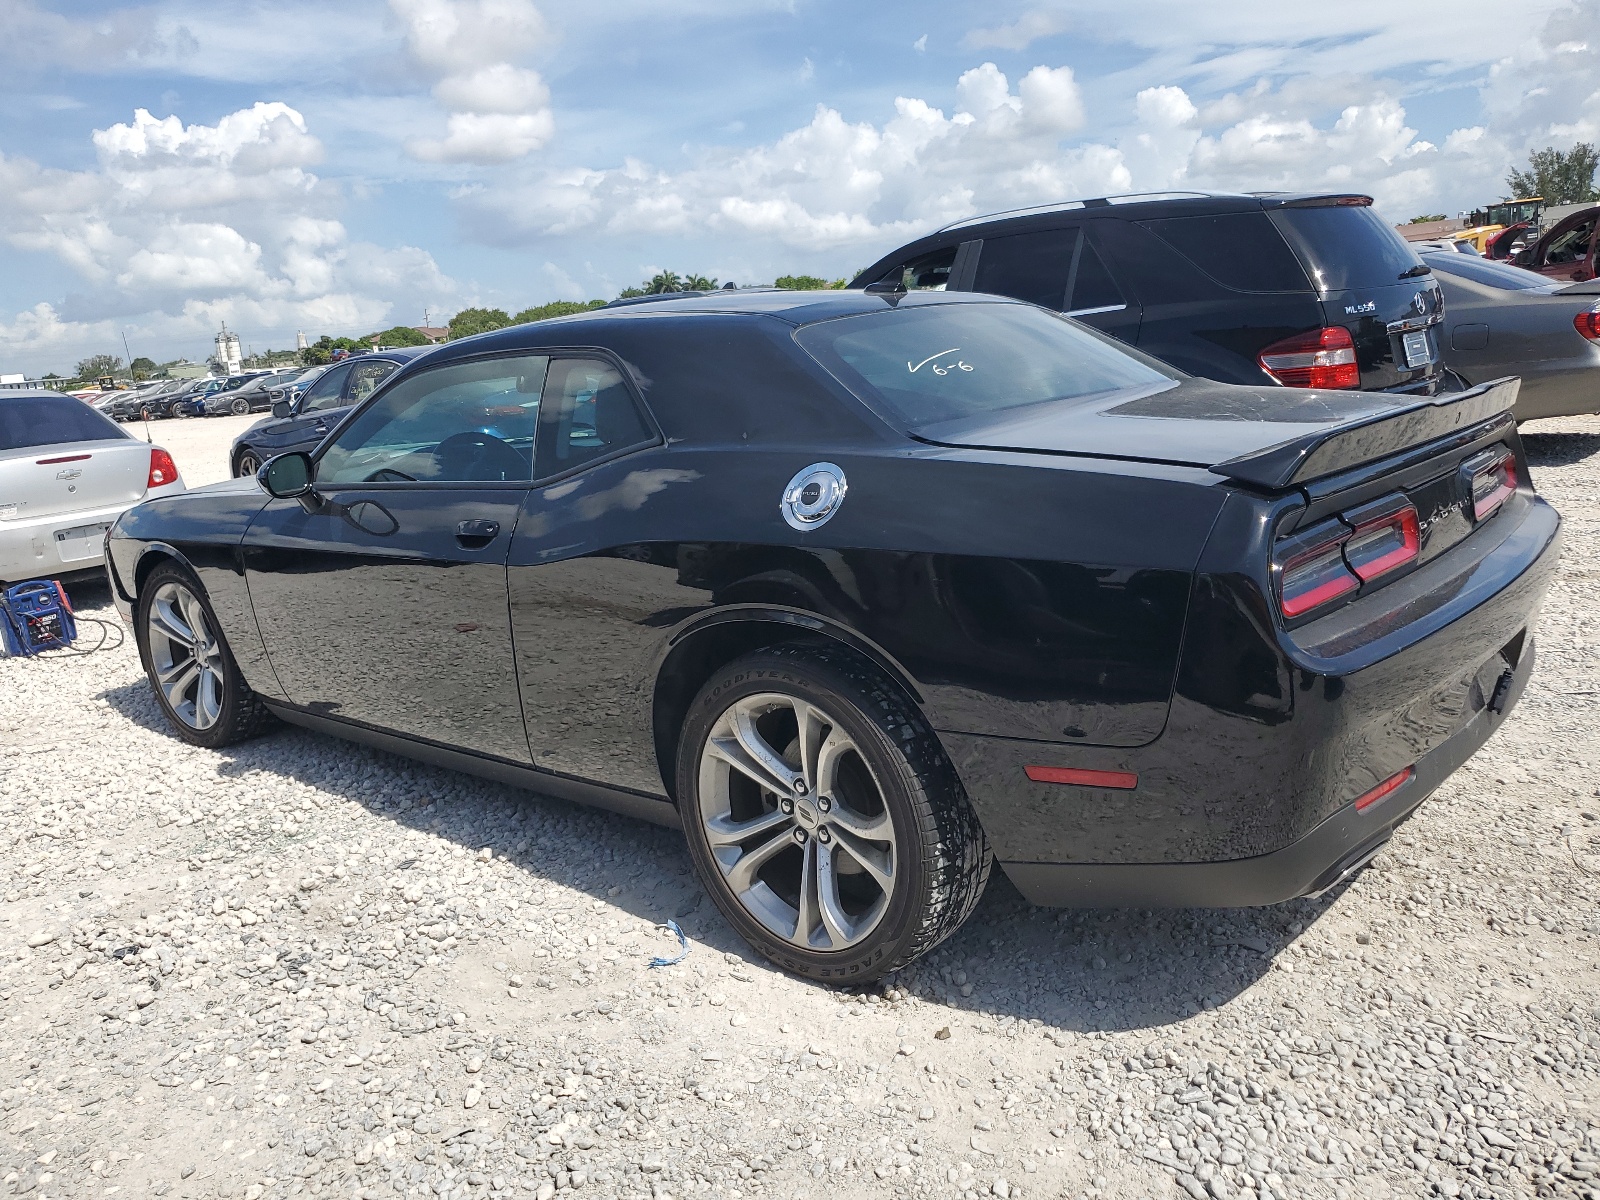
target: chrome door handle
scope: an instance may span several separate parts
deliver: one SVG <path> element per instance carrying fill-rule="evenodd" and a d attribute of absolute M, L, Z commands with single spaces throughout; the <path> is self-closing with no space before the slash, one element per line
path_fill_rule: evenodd
<path fill-rule="evenodd" d="M 456 528 L 456 540 L 464 549 L 480 549 L 490 544 L 499 533 L 500 527 L 497 521 L 479 519 L 462 521 Z"/>

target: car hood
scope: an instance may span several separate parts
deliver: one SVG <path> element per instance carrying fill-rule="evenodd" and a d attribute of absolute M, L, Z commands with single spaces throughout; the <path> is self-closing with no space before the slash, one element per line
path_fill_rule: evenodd
<path fill-rule="evenodd" d="M 1038 404 L 992 417 L 922 426 L 916 432 L 922 440 L 956 447 L 1017 450 L 1158 462 L 1209 467 L 1302 437 L 1307 433 L 1393 412 L 1416 403 L 1415 398 L 1384 393 L 1238 386 L 1188 378 L 1134 394 L 1123 391 L 1069 401 Z"/>

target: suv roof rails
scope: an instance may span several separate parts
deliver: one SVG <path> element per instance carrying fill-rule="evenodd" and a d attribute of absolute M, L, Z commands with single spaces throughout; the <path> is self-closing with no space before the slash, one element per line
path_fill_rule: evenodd
<path fill-rule="evenodd" d="M 952 222 L 932 232 L 939 233 L 1000 218 L 1123 204 L 1142 203 L 1173 199 L 1199 199 L 1228 194 L 1224 193 L 1188 191 L 1162 191 L 1158 192 L 1120 194 L 1052 203 L 977 215 Z"/>

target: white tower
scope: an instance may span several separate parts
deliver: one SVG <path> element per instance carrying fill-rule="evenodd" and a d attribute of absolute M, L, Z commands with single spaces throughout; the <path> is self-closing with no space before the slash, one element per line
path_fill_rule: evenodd
<path fill-rule="evenodd" d="M 240 340 L 237 334 L 228 331 L 224 322 L 215 339 L 215 356 L 217 361 L 229 375 L 236 374 L 242 369 L 242 360 Z"/>
<path fill-rule="evenodd" d="M 308 345 L 306 336 L 303 330 L 297 332 L 297 350 L 303 352 L 308 349 Z"/>

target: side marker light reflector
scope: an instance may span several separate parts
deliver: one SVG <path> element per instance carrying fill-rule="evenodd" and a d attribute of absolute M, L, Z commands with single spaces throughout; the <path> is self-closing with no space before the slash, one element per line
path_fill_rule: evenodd
<path fill-rule="evenodd" d="M 1354 800 L 1354 808 L 1359 812 L 1364 812 L 1396 791 L 1414 775 L 1414 769 L 1409 766 Z"/>
<path fill-rule="evenodd" d="M 1137 774 L 1129 772 L 1029 765 L 1024 768 L 1028 778 L 1036 782 L 1120 789 L 1134 789 L 1137 785 Z"/>

